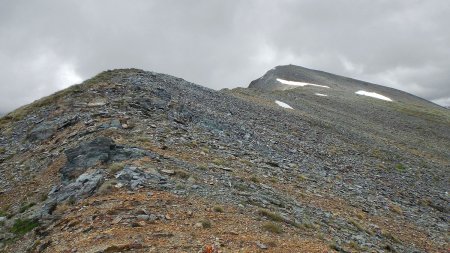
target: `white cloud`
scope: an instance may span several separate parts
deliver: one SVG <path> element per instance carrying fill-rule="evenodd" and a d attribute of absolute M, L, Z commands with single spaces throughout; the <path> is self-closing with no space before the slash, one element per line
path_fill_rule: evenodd
<path fill-rule="evenodd" d="M 444 97 L 446 98 L 441 98 L 433 100 L 432 102 L 433 102 L 439 105 L 447 107 L 450 107 L 450 97 Z"/>
<path fill-rule="evenodd" d="M 56 82 L 59 88 L 65 88 L 74 84 L 78 84 L 82 82 L 83 78 L 76 72 L 72 64 L 65 63 L 60 66 L 58 71 L 57 72 L 57 82 Z"/>
<path fill-rule="evenodd" d="M 397 88 L 431 100 L 450 97 L 450 78 L 447 72 L 450 67 L 450 35 L 447 31 L 450 18 L 450 5 L 445 1 L 434 0 L 422 1 L 395 0 L 389 1 L 356 1 L 345 0 L 324 2 L 283 0 L 277 1 L 174 1 L 138 0 L 130 2 L 113 0 L 83 1 L 54 1 L 50 0 L 34 1 L 14 0 L 3 3 L 0 14 L 0 111 L 10 110 L 75 82 L 92 76 L 106 69 L 133 67 L 167 73 L 216 89 L 227 87 L 245 86 L 276 65 L 293 64 L 369 81 Z"/>

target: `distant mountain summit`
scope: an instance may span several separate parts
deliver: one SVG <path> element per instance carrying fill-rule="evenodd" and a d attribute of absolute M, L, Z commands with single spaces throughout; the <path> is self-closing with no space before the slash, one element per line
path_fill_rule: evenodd
<path fill-rule="evenodd" d="M 305 84 L 313 84 L 327 86 L 335 84 L 330 78 L 326 78 L 326 75 L 332 75 L 327 73 L 309 69 L 302 67 L 294 65 L 283 65 L 272 68 L 268 71 L 261 77 L 255 80 L 250 83 L 249 88 L 264 90 L 268 91 L 292 89 L 296 87 L 296 85 L 287 83 L 290 82 L 301 82 Z"/>
<path fill-rule="evenodd" d="M 275 67 L 246 88 L 217 91 L 200 86 L 170 75 L 135 69 L 122 69 L 105 71 L 90 79 L 20 108 L 0 118 L 0 252 L 201 252 L 205 253 L 238 252 L 447 252 L 449 248 L 450 111 L 402 91 L 296 66 L 290 65 Z"/>
<path fill-rule="evenodd" d="M 354 94 L 362 95 L 389 101 L 395 100 L 407 102 L 414 102 L 434 106 L 431 102 L 405 92 L 395 89 L 371 83 L 329 73 L 310 69 L 294 65 L 282 65 L 271 69 L 261 77 L 251 82 L 248 88 L 265 91 L 288 90 L 299 88 L 306 88 L 312 92 L 316 92 L 320 94 L 326 93 L 347 95 Z"/>

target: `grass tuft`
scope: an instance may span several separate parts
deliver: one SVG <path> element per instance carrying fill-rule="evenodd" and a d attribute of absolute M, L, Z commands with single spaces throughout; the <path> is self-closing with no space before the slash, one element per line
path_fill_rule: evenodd
<path fill-rule="evenodd" d="M 27 210 L 35 205 L 35 203 L 33 202 L 31 203 L 22 205 L 20 209 L 19 208 L 19 213 L 23 213 Z"/>
<path fill-rule="evenodd" d="M 109 171 L 113 174 L 117 173 L 118 172 L 124 168 L 125 167 L 125 163 L 123 162 L 117 162 L 110 164 L 108 167 Z"/>
<path fill-rule="evenodd" d="M 203 220 L 202 222 L 201 220 L 202 227 L 205 228 L 211 228 L 212 224 L 211 221 L 207 220 Z"/>
<path fill-rule="evenodd" d="M 227 161 L 221 158 L 216 158 L 212 160 L 212 163 L 218 166 L 222 166 L 226 165 L 227 162 L 225 162 Z"/>
<path fill-rule="evenodd" d="M 191 176 L 190 175 L 187 171 L 181 170 L 175 170 L 175 176 L 177 176 L 179 178 L 183 179 L 187 179 Z"/>
<path fill-rule="evenodd" d="M 282 222 L 286 220 L 281 216 L 278 214 L 271 212 L 268 210 L 264 209 L 260 209 L 258 212 L 258 214 L 267 218 L 270 220 L 278 222 Z"/>
<path fill-rule="evenodd" d="M 251 178 L 250 176 L 250 181 L 252 181 L 252 182 L 257 184 L 261 182 L 260 181 L 258 177 L 254 176 L 252 176 Z"/>
<path fill-rule="evenodd" d="M 397 205 L 393 204 L 392 204 L 388 206 L 390 207 L 389 208 L 391 211 L 401 215 L 402 213 L 403 215 L 403 211 L 401 207 Z"/>
<path fill-rule="evenodd" d="M 398 164 L 397 163 L 395 167 L 396 169 L 397 170 L 401 172 L 405 171 L 406 169 L 406 168 L 403 164 L 399 163 Z"/>
<path fill-rule="evenodd" d="M 381 230 L 381 235 L 386 238 L 392 240 L 393 242 L 400 243 L 400 240 L 393 235 L 389 232 L 385 230 Z"/>
<path fill-rule="evenodd" d="M 277 234 L 281 234 L 283 231 L 282 226 L 279 224 L 277 224 L 272 222 L 268 222 L 264 224 L 263 223 L 262 229 L 271 233 Z"/>
<path fill-rule="evenodd" d="M 34 229 L 34 228 L 39 226 L 39 222 L 37 220 L 27 219 L 17 219 L 14 224 L 11 228 L 11 232 L 17 235 L 23 235 Z"/>

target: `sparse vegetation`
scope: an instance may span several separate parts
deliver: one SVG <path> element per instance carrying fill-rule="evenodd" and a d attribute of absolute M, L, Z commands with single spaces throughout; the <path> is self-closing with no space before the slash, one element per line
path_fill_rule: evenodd
<path fill-rule="evenodd" d="M 117 163 L 113 163 L 108 166 L 109 171 L 113 174 L 114 174 L 123 169 L 125 165 L 125 163 L 121 162 L 115 162 Z"/>
<path fill-rule="evenodd" d="M 104 71 L 89 79 L 84 82 L 85 85 L 90 85 L 100 83 L 105 83 L 110 82 L 113 77 L 117 75 L 127 73 L 125 72 L 138 71 L 134 69 L 124 69 L 122 70 L 110 70 Z"/>
<path fill-rule="evenodd" d="M 358 252 L 366 252 L 369 250 L 365 247 L 363 247 L 359 245 L 356 241 L 352 241 L 348 243 L 348 247 L 349 247 L 357 251 Z"/>
<path fill-rule="evenodd" d="M 191 148 L 194 149 L 198 148 L 198 143 L 196 141 L 192 141 L 190 142 L 189 142 L 185 144 L 186 146 Z"/>
<path fill-rule="evenodd" d="M 19 213 L 23 213 L 27 210 L 35 205 L 35 203 L 33 202 L 30 203 L 22 205 L 20 209 L 19 208 Z"/>
<path fill-rule="evenodd" d="M 376 149 L 372 149 L 370 154 L 372 157 L 380 159 L 384 157 L 384 153 L 379 149 L 375 148 Z"/>
<path fill-rule="evenodd" d="M 276 223 L 270 222 L 266 222 L 268 223 L 263 224 L 262 228 L 264 228 L 262 229 L 271 233 L 278 234 L 284 233 L 281 225 Z"/>
<path fill-rule="evenodd" d="M 362 224 L 359 221 L 352 219 L 350 220 L 349 221 L 350 225 L 351 224 L 359 230 L 368 234 L 373 235 L 375 234 L 375 232 L 366 226 Z"/>
<path fill-rule="evenodd" d="M 271 177 L 270 179 L 269 177 L 269 181 L 272 183 L 277 183 L 278 181 L 275 177 Z"/>
<path fill-rule="evenodd" d="M 47 193 L 41 193 L 40 197 L 39 198 L 41 202 L 42 200 L 42 202 L 46 200 L 47 200 L 48 196 Z"/>
<path fill-rule="evenodd" d="M 298 176 L 298 178 L 300 181 L 304 181 L 308 179 L 305 175 L 302 174 Z"/>
<path fill-rule="evenodd" d="M 331 243 L 330 245 L 329 243 L 329 248 L 336 251 L 341 251 L 340 247 L 335 243 Z"/>
<path fill-rule="evenodd" d="M 200 148 L 201 151 L 205 153 L 209 153 L 210 149 L 209 151 L 209 148 L 203 146 L 203 147 Z"/>
<path fill-rule="evenodd" d="M 152 142 L 151 138 L 144 136 L 140 136 L 135 138 L 136 142 L 138 142 L 142 145 L 146 145 Z"/>
<path fill-rule="evenodd" d="M 435 109 L 425 108 L 421 106 L 409 104 L 407 105 L 397 103 L 392 105 L 395 108 L 399 111 L 408 115 L 420 118 L 423 118 L 432 121 L 446 124 L 450 123 L 450 118 L 446 114 L 444 111 Z"/>
<path fill-rule="evenodd" d="M 361 231 L 365 231 L 365 229 L 360 223 L 355 220 L 351 219 L 349 222 L 359 230 Z"/>
<path fill-rule="evenodd" d="M 224 209 L 220 206 L 214 206 L 213 209 L 215 212 L 223 213 L 224 211 Z"/>
<path fill-rule="evenodd" d="M 236 183 L 233 185 L 233 189 L 234 188 L 239 191 L 247 191 L 249 188 L 246 184 L 242 183 Z"/>
<path fill-rule="evenodd" d="M 5 210 L 0 210 L 0 217 L 7 217 L 8 216 L 8 212 L 4 211 Z"/>
<path fill-rule="evenodd" d="M 302 224 L 303 228 L 309 229 L 313 229 L 317 227 L 316 226 L 314 223 L 308 222 L 303 222 Z"/>
<path fill-rule="evenodd" d="M 358 219 L 363 219 L 364 218 L 364 214 L 361 212 L 359 212 L 355 214 Z"/>
<path fill-rule="evenodd" d="M 175 189 L 180 190 L 185 189 L 185 185 L 182 183 L 176 183 L 175 188 Z"/>
<path fill-rule="evenodd" d="M 197 166 L 198 169 L 203 170 L 207 170 L 208 168 L 209 167 L 205 164 L 201 164 Z"/>
<path fill-rule="evenodd" d="M 218 166 L 222 166 L 226 165 L 226 160 L 220 158 L 216 158 L 212 160 L 212 163 Z"/>
<path fill-rule="evenodd" d="M 191 176 L 190 175 L 187 171 L 183 170 L 175 170 L 175 175 L 180 178 L 183 179 L 187 179 Z"/>
<path fill-rule="evenodd" d="M 206 220 L 202 220 L 201 223 L 203 228 L 211 228 L 212 224 L 210 220 L 204 219 Z"/>
<path fill-rule="evenodd" d="M 343 154 L 342 150 L 339 147 L 335 146 L 331 146 L 329 147 L 328 148 L 328 152 L 329 154 L 334 156 Z"/>
<path fill-rule="evenodd" d="M 400 243 L 400 240 L 398 239 L 388 231 L 384 230 L 381 230 L 381 235 L 386 238 L 392 240 L 393 242 Z"/>
<path fill-rule="evenodd" d="M 37 220 L 27 219 L 17 219 L 14 224 L 11 228 L 11 232 L 17 235 L 23 235 L 27 233 L 36 227 L 40 226 L 39 225 L 39 223 Z"/>
<path fill-rule="evenodd" d="M 71 195 L 73 196 L 70 196 L 67 200 L 67 204 L 70 205 L 74 205 L 76 203 L 76 199 L 75 196 Z"/>
<path fill-rule="evenodd" d="M 401 172 L 405 171 L 406 169 L 406 168 L 403 164 L 399 163 L 395 165 L 396 170 L 400 171 Z"/>
<path fill-rule="evenodd" d="M 400 206 L 394 204 L 390 204 L 392 205 L 389 205 L 389 209 L 393 212 L 397 213 L 398 214 L 402 214 L 403 212 L 403 211 Z"/>
<path fill-rule="evenodd" d="M 109 180 L 104 182 L 98 189 L 97 192 L 102 195 L 104 194 L 108 194 L 114 187 L 114 186 L 117 182 L 117 181 L 113 179 L 114 180 Z"/>
<path fill-rule="evenodd" d="M 258 214 L 267 218 L 270 220 L 278 222 L 283 222 L 285 219 L 278 214 L 271 212 L 268 210 L 264 209 L 260 209 L 258 212 Z"/>
<path fill-rule="evenodd" d="M 1 118 L 0 119 L 0 126 L 4 127 L 3 126 L 7 124 L 21 120 L 31 113 L 33 111 L 37 110 L 42 107 L 47 106 L 51 104 L 56 104 L 56 102 L 62 98 L 71 94 L 77 93 L 82 91 L 81 85 L 74 85 L 68 88 L 57 92 L 49 96 L 40 99 L 28 105 L 23 106 L 8 114 Z"/>
<path fill-rule="evenodd" d="M 241 159 L 243 160 L 240 160 L 240 162 L 248 166 L 252 166 L 254 164 L 250 161 L 245 159 Z"/>
<path fill-rule="evenodd" d="M 250 177 L 250 181 L 252 181 L 254 183 L 260 183 L 260 181 L 258 177 L 254 176 L 251 176 L 253 177 Z"/>

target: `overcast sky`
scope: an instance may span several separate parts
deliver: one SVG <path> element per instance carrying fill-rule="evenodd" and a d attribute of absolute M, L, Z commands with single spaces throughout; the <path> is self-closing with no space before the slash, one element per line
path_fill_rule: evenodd
<path fill-rule="evenodd" d="M 90 77 L 106 69 L 135 67 L 170 74 L 215 89 L 245 86 L 276 65 L 293 64 L 334 73 L 397 88 L 444 105 L 450 105 L 450 1 L 381 0 L 351 1 L 330 0 L 254 1 L 211 0 L 147 1 L 127 0 L 119 1 L 107 0 L 41 1 L 0 0 L 0 112 L 10 110 Z"/>

